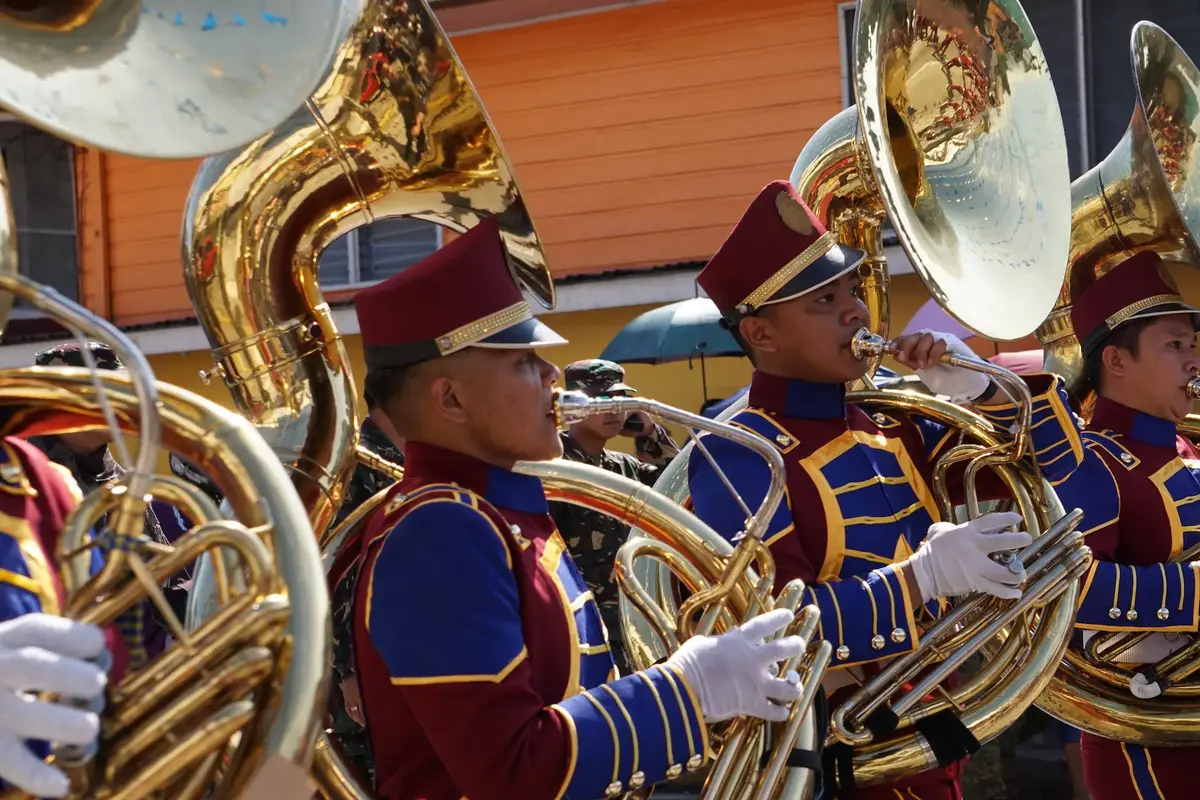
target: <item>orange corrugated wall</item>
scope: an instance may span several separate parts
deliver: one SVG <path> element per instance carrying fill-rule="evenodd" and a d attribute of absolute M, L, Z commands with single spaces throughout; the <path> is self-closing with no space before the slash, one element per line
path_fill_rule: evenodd
<path fill-rule="evenodd" d="M 836 0 L 670 0 L 653 4 L 456 37 L 453 41 L 504 141 L 557 275 L 577 274 L 703 258 L 717 247 L 755 192 L 769 180 L 786 177 L 804 141 L 841 105 Z M 179 266 L 179 234 L 184 198 L 198 162 L 151 162 L 117 156 L 81 157 L 84 218 L 83 287 L 85 301 L 124 325 L 192 317 Z"/>

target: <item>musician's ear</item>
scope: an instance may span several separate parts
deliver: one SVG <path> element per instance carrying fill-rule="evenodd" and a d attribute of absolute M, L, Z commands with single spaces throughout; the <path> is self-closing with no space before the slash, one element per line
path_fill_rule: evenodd
<path fill-rule="evenodd" d="M 1129 361 L 1133 356 L 1132 352 L 1119 346 L 1111 344 L 1103 347 L 1100 356 L 1106 375 L 1119 379 L 1125 376 L 1128 369 Z"/>
<path fill-rule="evenodd" d="M 743 341 L 758 352 L 776 352 L 779 348 L 779 342 L 776 328 L 766 316 L 757 315 L 743 318 L 739 323 L 738 330 Z"/>

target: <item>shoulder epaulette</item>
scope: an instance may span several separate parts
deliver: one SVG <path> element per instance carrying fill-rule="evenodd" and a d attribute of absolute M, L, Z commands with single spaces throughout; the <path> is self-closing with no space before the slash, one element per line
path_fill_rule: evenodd
<path fill-rule="evenodd" d="M 1081 436 L 1085 446 L 1108 453 L 1115 460 L 1128 470 L 1132 470 L 1140 464 L 1140 460 L 1120 443 L 1118 437 L 1111 432 L 1112 431 L 1084 431 Z"/>
<path fill-rule="evenodd" d="M 434 500 L 450 500 L 463 503 L 472 507 L 477 507 L 479 498 L 473 493 L 454 484 L 429 484 L 406 494 L 399 491 L 390 498 L 385 508 L 384 514 L 390 517 L 401 512 L 406 512 L 426 502 Z"/>
<path fill-rule="evenodd" d="M 903 424 L 903 418 L 882 412 L 877 407 L 869 405 L 861 405 L 860 408 L 876 426 L 883 430 L 899 427 Z"/>
<path fill-rule="evenodd" d="M 778 423 L 766 412 L 756 409 L 746 408 L 727 421 L 731 424 L 757 434 L 771 442 L 779 449 L 781 453 L 786 454 L 796 447 L 800 443 L 789 431 Z"/>

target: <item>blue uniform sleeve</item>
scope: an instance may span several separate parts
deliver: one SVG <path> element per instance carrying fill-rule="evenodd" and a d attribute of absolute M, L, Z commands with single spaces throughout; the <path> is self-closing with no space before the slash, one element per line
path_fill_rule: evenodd
<path fill-rule="evenodd" d="M 817 583 L 807 587 L 805 594 L 806 602 L 816 604 L 821 611 L 819 636 L 830 643 L 834 649 L 831 669 L 845 668 L 899 655 L 914 650 L 919 642 L 919 631 L 913 602 L 902 574 L 893 566 L 871 571 L 867 576 Z M 937 604 L 933 603 L 929 608 L 931 614 L 937 614 Z"/>
<path fill-rule="evenodd" d="M 1036 461 L 1047 479 L 1053 483 L 1064 479 L 1080 466 L 1084 458 L 1084 449 L 1081 435 L 1082 425 L 1070 407 L 1065 389 L 1060 378 L 1053 375 L 1035 375 L 1026 378 L 1032 396 L 1031 443 Z M 1017 407 L 1010 403 L 976 408 L 978 412 L 1002 431 L 1010 431 L 1017 418 Z"/>
<path fill-rule="evenodd" d="M 6 620 L 35 612 L 59 613 L 58 600 L 48 564 L 34 533 L 22 520 L 10 520 L 9 529 L 0 528 L 0 620 Z"/>
<path fill-rule="evenodd" d="M 485 800 L 508 798 L 601 797 L 678 776 L 686 767 L 697 768 L 707 760 L 708 745 L 698 703 L 683 677 L 667 665 L 611 682 L 551 705 L 544 702 L 534 683 L 525 642 L 518 584 L 513 571 L 513 547 L 490 517 L 468 503 L 435 499 L 410 510 L 388 534 L 368 575 L 365 613 L 371 641 L 456 785 L 468 796 Z"/>
<path fill-rule="evenodd" d="M 1118 480 L 1106 459 L 1106 451 L 1119 460 L 1124 451 L 1118 444 L 1098 434 L 1084 433 L 1084 456 L 1078 468 L 1055 484 L 1055 489 L 1065 508 L 1078 508 L 1084 511 L 1082 526 L 1095 559 L 1084 580 L 1077 616 L 1077 627 L 1087 630 L 1108 631 L 1195 631 L 1200 620 L 1200 597 L 1197 568 L 1187 564 L 1167 563 L 1138 566 L 1115 563 L 1120 532 L 1121 498 Z M 1134 520 L 1125 524 L 1136 525 Z"/>
<path fill-rule="evenodd" d="M 59 602 L 46 557 L 34 531 L 22 520 L 8 518 L 6 526 L 0 527 L 0 621 L 5 621 L 31 613 L 59 613 Z M 37 757 L 43 759 L 50 754 L 49 742 L 29 739 L 24 745 Z M 5 781 L 0 780 L 0 792 L 10 787 Z"/>
<path fill-rule="evenodd" d="M 500 531 L 488 517 L 468 505 L 448 500 L 427 502 L 408 513 L 386 538 L 373 568 L 366 612 L 371 641 L 388 667 L 393 684 L 480 681 L 499 682 L 527 657 L 521 622 L 517 585 L 512 573 L 511 553 Z"/>
<path fill-rule="evenodd" d="M 634 789 L 677 778 L 686 770 L 695 771 L 706 762 L 709 749 L 707 733 L 699 703 L 687 681 L 674 666 L 663 664 L 573 696 L 554 706 L 566 721 L 575 741 L 577 755 L 566 784 L 564 798 L 617 796 L 625 789 Z"/>
<path fill-rule="evenodd" d="M 845 667 L 889 657 L 913 649 L 918 642 L 918 629 L 913 611 L 914 605 L 902 576 L 890 565 L 873 571 L 865 578 L 819 582 L 819 565 L 814 564 L 797 535 L 788 536 L 794 529 L 790 494 L 775 514 L 764 538 L 777 564 L 777 588 L 798 577 L 808 585 L 806 598 L 821 609 L 821 634 L 834 648 L 833 668 Z M 745 528 L 744 514 L 704 454 L 694 450 L 689 459 L 689 483 L 694 513 L 728 540 Z M 764 497 L 771 473 L 763 458 L 737 443 L 715 437 L 702 437 L 711 456 L 752 512 Z"/>
<path fill-rule="evenodd" d="M 1197 594 L 1198 569 L 1194 564 L 1164 563 L 1146 566 L 1121 565 L 1110 561 L 1096 560 L 1086 577 L 1077 619 L 1077 627 L 1087 630 L 1104 631 L 1131 631 L 1184 632 L 1197 630 L 1200 609 Z"/>

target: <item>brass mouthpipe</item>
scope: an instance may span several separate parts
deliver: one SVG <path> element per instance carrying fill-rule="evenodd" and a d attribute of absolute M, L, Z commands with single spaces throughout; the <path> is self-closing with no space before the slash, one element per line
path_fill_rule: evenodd
<path fill-rule="evenodd" d="M 706 431 L 741 444 L 764 459 L 770 471 L 771 480 L 763 500 L 746 522 L 746 527 L 715 585 L 694 594 L 685 601 L 677 617 L 677 632 L 684 640 L 692 635 L 705 635 L 712 631 L 738 581 L 759 555 L 759 545 L 771 520 L 783 499 L 786 486 L 786 471 L 782 457 L 777 448 L 756 434 L 648 399 L 627 397 L 593 398 L 577 391 L 556 391 L 554 404 L 556 421 L 561 426 L 567 426 L 595 414 L 644 412 L 661 420 L 685 426 L 690 430 Z M 693 622 L 695 612 L 702 609 L 703 613 L 699 623 Z"/>

